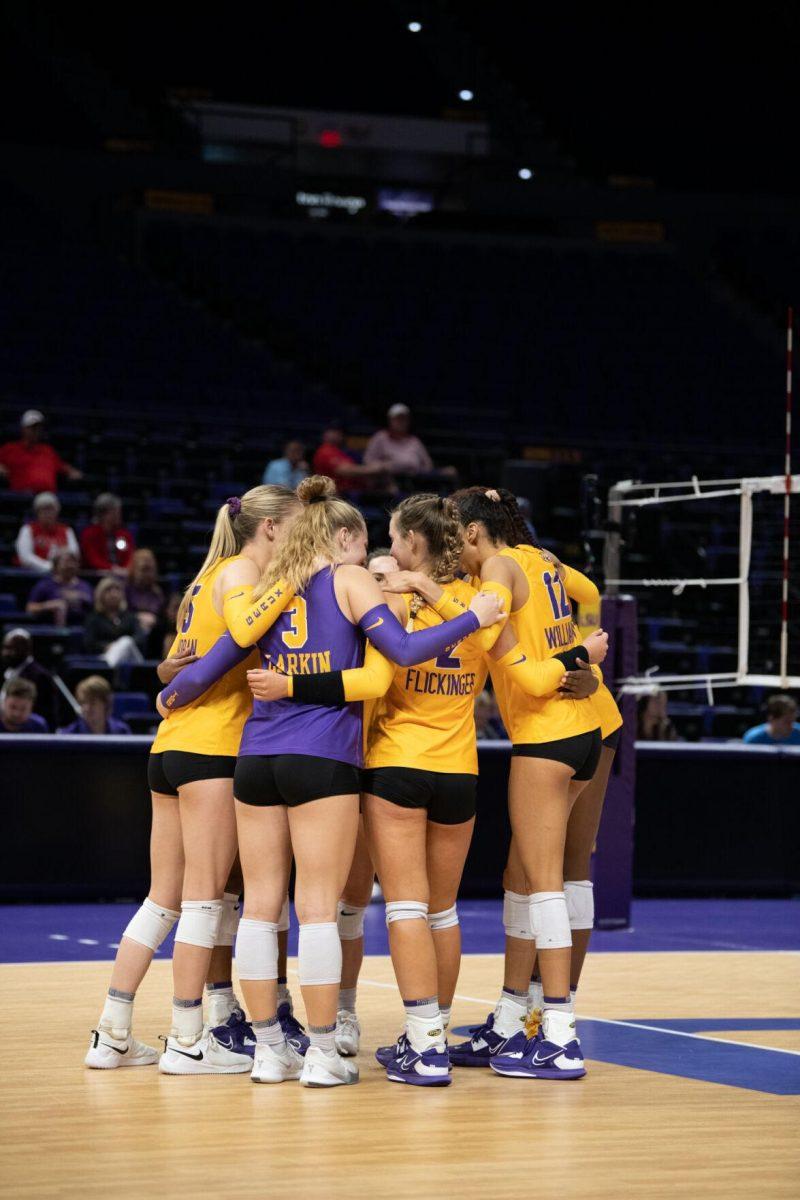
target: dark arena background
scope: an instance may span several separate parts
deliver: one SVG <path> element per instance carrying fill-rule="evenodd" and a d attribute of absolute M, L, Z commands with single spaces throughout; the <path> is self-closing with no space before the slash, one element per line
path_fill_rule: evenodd
<path fill-rule="evenodd" d="M 7 829 L 0 873 L 4 1196 L 488 1198 L 523 1192 L 551 1198 L 797 1196 L 800 1185 L 800 475 L 792 473 L 792 340 L 800 298 L 800 192 L 796 131 L 800 14 L 789 4 L 731 9 L 346 2 L 224 6 L 3 3 L 0 7 L 3 124 L 1 152 L 0 609 L 3 642 L 0 772 Z M 365 914 L 357 1088 L 254 1087 L 246 1076 L 190 1083 L 162 1071 L 91 1071 L 84 1064 L 122 934 L 150 888 L 148 755 L 158 723 L 159 663 L 170 655 L 180 599 L 204 562 L 219 506 L 265 482 L 295 485 L 309 473 L 327 475 L 365 517 L 370 549 L 389 547 L 389 513 L 406 496 L 476 486 L 513 492 L 533 539 L 595 582 L 603 599 L 573 612 L 583 635 L 600 625 L 610 634 L 603 674 L 625 718 L 592 856 L 596 928 L 575 1003 L 587 1077 L 565 1084 L 452 1068 L 452 1086 L 428 1093 L 391 1085 L 373 1052 L 396 1038 L 405 1016 L 391 961 L 379 878 Z M 448 1036 L 451 1051 L 492 1013 L 503 982 L 503 874 L 511 838 L 506 797 L 511 750 L 490 682 L 475 703 L 479 767 L 476 826 L 458 895 L 463 954 Z M 137 995 L 134 1034 L 150 1047 L 170 1033 L 172 935 L 162 942 Z M 288 973 L 297 1019 L 307 1025 L 297 972 L 298 919 L 291 908 Z"/>

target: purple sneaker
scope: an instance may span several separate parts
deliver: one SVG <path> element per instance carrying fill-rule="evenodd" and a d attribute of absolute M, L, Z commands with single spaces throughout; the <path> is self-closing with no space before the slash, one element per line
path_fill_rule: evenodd
<path fill-rule="evenodd" d="M 405 1053 L 411 1049 L 406 1033 L 402 1032 L 399 1036 L 396 1043 L 392 1045 L 379 1047 L 375 1053 L 376 1060 L 385 1068 L 397 1057 L 402 1057 Z"/>
<path fill-rule="evenodd" d="M 300 1055 L 305 1056 L 310 1044 L 310 1039 L 305 1033 L 304 1027 L 294 1016 L 289 1002 L 284 1002 L 277 1008 L 277 1015 L 288 1044 Z"/>
<path fill-rule="evenodd" d="M 518 1077 L 571 1080 L 583 1077 L 586 1073 L 582 1051 L 578 1039 L 573 1039 L 565 1046 L 546 1040 L 540 1030 L 536 1037 L 527 1041 L 521 1049 L 509 1047 L 490 1061 L 491 1069 L 500 1075 Z"/>
<path fill-rule="evenodd" d="M 485 1023 L 477 1028 L 469 1040 L 450 1047 L 450 1060 L 453 1066 L 462 1067 L 488 1067 L 492 1059 L 499 1055 L 520 1050 L 525 1046 L 526 1039 L 522 1029 L 510 1037 L 503 1037 L 494 1031 L 494 1014 L 490 1014 Z"/>
<path fill-rule="evenodd" d="M 393 1050 L 393 1056 L 386 1065 L 386 1073 L 389 1081 L 420 1086 L 448 1086 L 452 1081 L 448 1051 L 446 1047 L 442 1051 L 432 1047 L 421 1053 L 414 1050 L 405 1035 L 402 1034 Z"/>
<path fill-rule="evenodd" d="M 251 1025 L 247 1020 L 243 1011 L 237 1008 L 228 1018 L 224 1024 L 216 1027 L 211 1031 L 219 1044 L 233 1053 L 246 1054 L 253 1058 L 255 1049 L 255 1036 Z"/>

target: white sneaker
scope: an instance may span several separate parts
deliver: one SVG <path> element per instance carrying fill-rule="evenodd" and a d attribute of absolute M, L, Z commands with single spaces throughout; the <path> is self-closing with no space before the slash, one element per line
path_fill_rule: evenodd
<path fill-rule="evenodd" d="M 360 1045 L 360 1035 L 361 1031 L 359 1022 L 355 1013 L 348 1010 L 340 1010 L 337 1014 L 336 1022 L 335 1041 L 336 1048 L 339 1054 L 349 1057 L 357 1055 Z"/>
<path fill-rule="evenodd" d="M 158 1060 L 158 1050 L 135 1040 L 130 1033 L 123 1039 L 114 1038 L 107 1030 L 92 1030 L 92 1040 L 84 1061 L 87 1067 L 101 1069 L 114 1069 L 120 1067 L 145 1066 L 155 1064 Z"/>
<path fill-rule="evenodd" d="M 328 1087 L 359 1083 L 359 1071 L 355 1064 L 344 1058 L 338 1053 L 331 1056 L 318 1047 L 310 1046 L 305 1055 L 300 1081 L 306 1087 Z"/>
<path fill-rule="evenodd" d="M 228 1074 L 249 1072 L 254 1064 L 248 1055 L 235 1052 L 220 1045 L 212 1033 L 205 1034 L 191 1046 L 183 1046 L 173 1035 L 163 1039 L 166 1048 L 159 1060 L 159 1071 L 171 1075 L 213 1074 Z"/>
<path fill-rule="evenodd" d="M 256 1083 L 278 1083 L 289 1080 L 295 1080 L 301 1077 L 304 1061 L 302 1056 L 284 1040 L 283 1045 L 256 1044 L 251 1079 Z"/>

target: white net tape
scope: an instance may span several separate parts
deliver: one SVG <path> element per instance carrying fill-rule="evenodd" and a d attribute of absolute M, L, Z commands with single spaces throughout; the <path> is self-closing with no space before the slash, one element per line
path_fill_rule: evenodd
<path fill-rule="evenodd" d="M 613 534 L 606 558 L 606 589 L 611 592 L 629 591 L 638 597 L 640 616 L 640 674 L 624 682 L 624 691 L 644 693 L 656 686 L 668 691 L 704 687 L 711 703 L 714 688 L 748 686 L 800 688 L 800 501 L 793 499 L 789 545 L 790 596 L 786 661 L 781 661 L 781 603 L 785 478 L 779 476 L 736 480 L 692 481 L 646 485 L 623 482 L 610 489 L 609 515 L 623 529 L 616 553 Z M 792 477 L 792 496 L 800 494 L 800 476 Z"/>

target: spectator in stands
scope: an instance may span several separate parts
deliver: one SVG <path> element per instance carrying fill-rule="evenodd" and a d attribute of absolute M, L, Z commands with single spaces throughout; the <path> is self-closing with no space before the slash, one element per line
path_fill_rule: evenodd
<path fill-rule="evenodd" d="M 769 697 L 766 705 L 767 721 L 746 731 L 743 738 L 745 743 L 760 745 L 800 745 L 800 725 L 797 721 L 798 706 L 794 698 L 787 694 L 777 694 Z"/>
<path fill-rule="evenodd" d="M 64 626 L 70 623 L 82 623 L 93 604 L 93 592 L 89 584 L 78 577 L 79 559 L 71 550 L 63 550 L 55 557 L 51 574 L 37 582 L 30 593 L 25 612 L 35 615 L 51 612 L 55 626 Z"/>
<path fill-rule="evenodd" d="M 135 614 L 143 631 L 149 634 L 163 617 L 165 606 L 165 596 L 157 581 L 158 575 L 158 565 L 154 554 L 151 550 L 143 548 L 135 551 L 132 557 L 126 595 L 128 609 Z"/>
<path fill-rule="evenodd" d="M 374 576 L 379 583 L 383 583 L 387 575 L 398 571 L 399 567 L 389 548 L 377 548 L 368 555 L 367 564 L 368 569 Z"/>
<path fill-rule="evenodd" d="M 59 522 L 60 502 L 53 492 L 40 492 L 33 501 L 34 518 L 21 527 L 16 540 L 17 558 L 20 566 L 46 575 L 52 570 L 54 558 L 60 552 L 66 550 L 78 557 L 79 547 L 75 534 L 71 527 Z"/>
<path fill-rule="evenodd" d="M 639 739 L 651 741 L 678 741 L 677 731 L 667 712 L 667 694 L 657 688 L 653 692 L 640 698 L 638 710 L 638 726 L 637 735 Z"/>
<path fill-rule="evenodd" d="M 33 684 L 35 692 L 34 703 L 35 712 L 45 720 L 49 726 L 56 727 L 59 716 L 59 693 L 52 672 L 34 659 L 32 638 L 27 629 L 21 627 L 10 630 L 3 639 L 0 655 L 2 662 L 2 676 L 6 684 L 15 679 L 23 679 Z"/>
<path fill-rule="evenodd" d="M 505 740 L 508 736 L 502 724 L 494 697 L 488 690 L 484 690 L 475 698 L 474 709 L 477 741 Z"/>
<path fill-rule="evenodd" d="M 27 679 L 15 678 L 5 684 L 2 690 L 0 702 L 0 733 L 49 733 L 49 728 L 45 719 L 32 711 L 38 694 L 35 685 Z"/>
<path fill-rule="evenodd" d="M 112 715 L 113 701 L 113 694 L 110 684 L 100 676 L 94 675 L 85 678 L 78 683 L 75 693 L 81 709 L 81 717 L 57 731 L 61 734 L 93 734 L 97 735 L 116 734 L 131 734 L 131 729 L 126 723 Z"/>
<path fill-rule="evenodd" d="M 135 616 L 128 612 L 122 582 L 112 576 L 107 576 L 96 585 L 94 596 L 94 611 L 87 618 L 84 625 L 84 643 L 87 653 L 103 657 L 110 666 L 115 667 L 121 663 L 142 662 L 143 656 L 137 641 L 143 639 L 141 629 Z"/>
<path fill-rule="evenodd" d="M 388 408 L 386 428 L 375 433 L 369 441 L 364 454 L 364 463 L 376 466 L 380 466 L 392 472 L 407 475 L 433 472 L 434 464 L 427 450 L 421 440 L 410 432 L 411 412 L 406 404 L 398 403 Z"/>
<path fill-rule="evenodd" d="M 20 440 L 6 443 L 0 447 L 0 477 L 7 476 L 7 487 L 12 491 L 27 492 L 56 492 L 58 475 L 64 475 L 70 480 L 82 479 L 82 473 L 64 461 L 52 446 L 42 441 L 45 416 L 38 410 L 32 409 L 23 413 L 20 424 Z"/>
<path fill-rule="evenodd" d="M 283 457 L 270 461 L 265 469 L 262 480 L 263 485 L 280 485 L 295 489 L 304 478 L 308 476 L 309 470 L 308 464 L 305 460 L 306 450 L 305 446 L 300 440 L 290 440 L 285 444 Z"/>
<path fill-rule="evenodd" d="M 329 476 L 336 482 L 338 490 L 344 494 L 352 494 L 362 491 L 366 487 L 386 482 L 386 470 L 383 464 L 369 466 L 357 463 L 354 457 L 343 449 L 344 435 L 342 429 L 337 426 L 331 426 L 323 431 L 321 444 L 313 456 L 313 469 L 316 474 Z"/>
<path fill-rule="evenodd" d="M 134 539 L 130 531 L 122 525 L 122 508 L 120 498 L 111 493 L 103 493 L 97 497 L 94 506 L 94 522 L 83 530 L 80 541 L 84 567 L 100 571 L 111 571 L 116 574 L 126 575 L 135 549 Z"/>

